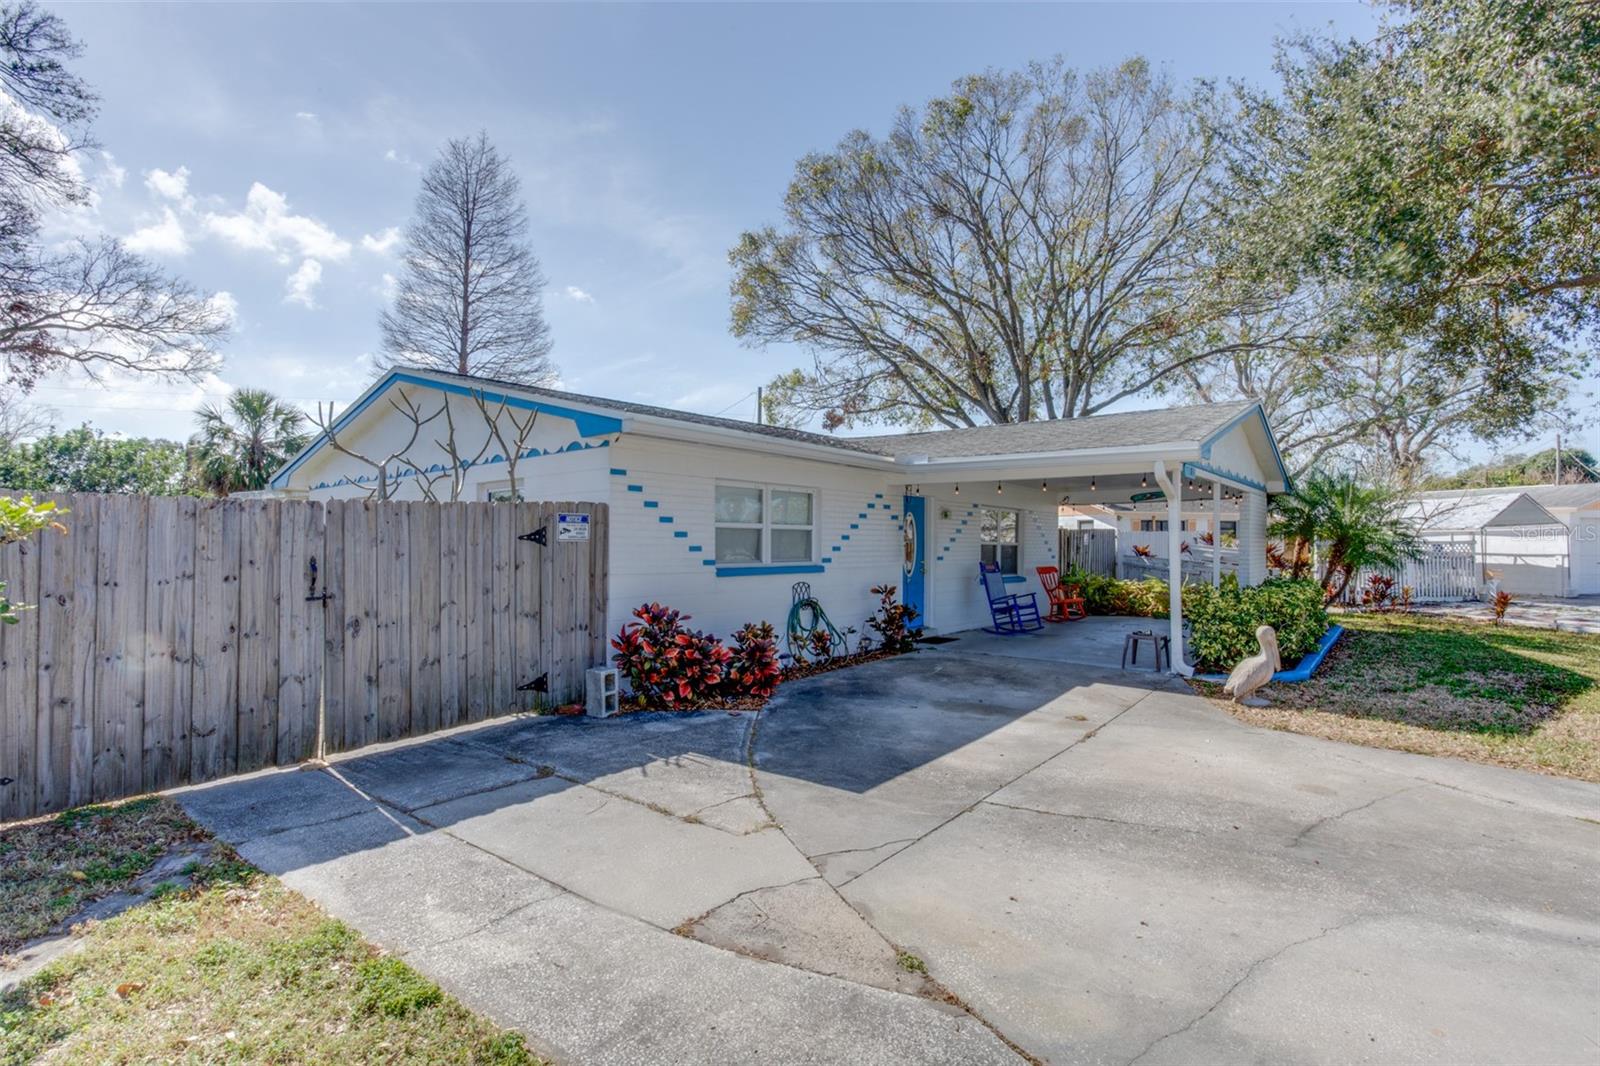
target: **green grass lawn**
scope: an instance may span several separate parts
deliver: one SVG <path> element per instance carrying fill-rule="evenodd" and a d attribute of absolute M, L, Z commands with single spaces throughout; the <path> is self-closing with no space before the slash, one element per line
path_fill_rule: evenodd
<path fill-rule="evenodd" d="M 1337 618 L 1347 632 L 1309 683 L 1273 686 L 1267 691 L 1273 706 L 1257 709 L 1228 705 L 1236 715 L 1261 725 L 1369 745 L 1464 758 L 1600 782 L 1600 637 L 1407 614 L 1351 614 Z"/>
<path fill-rule="evenodd" d="M 173 886 L 148 902 L 81 931 L 81 950 L 66 955 L 0 999 L 0 1065 L 36 1061 L 99 1063 L 169 1062 L 354 1063 L 379 1062 L 536 1064 L 522 1037 L 472 1013 L 402 961 L 386 954 L 288 888 L 219 847 L 208 864 L 194 869 L 187 887 Z M 5 933 L 13 946 L 56 923 L 66 908 L 61 892 L 78 897 L 108 879 L 81 880 L 53 868 L 82 869 L 84 861 L 109 864 L 123 871 L 148 867 L 162 853 L 158 825 L 177 841 L 201 833 L 169 800 L 147 800 L 0 830 L 8 889 Z M 82 832 L 90 837 L 77 857 L 70 841 Z M 28 864 L 26 878 L 12 877 L 18 857 Z"/>

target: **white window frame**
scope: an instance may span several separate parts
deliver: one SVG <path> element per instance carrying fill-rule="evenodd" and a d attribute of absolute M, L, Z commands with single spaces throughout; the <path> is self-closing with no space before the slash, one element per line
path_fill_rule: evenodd
<path fill-rule="evenodd" d="M 821 503 L 821 493 L 816 487 L 808 486 L 723 479 L 718 479 L 714 484 L 712 506 L 713 529 L 712 544 L 713 559 L 719 568 L 746 568 L 755 569 L 773 567 L 815 565 L 819 557 L 819 519 Z M 716 520 L 716 490 L 723 487 L 760 490 L 762 505 L 762 521 L 758 523 L 720 522 Z M 759 529 L 761 560 L 756 562 L 725 562 L 716 556 L 716 531 L 723 528 L 732 529 Z M 810 525 L 803 525 L 773 523 L 772 495 L 775 491 L 807 494 L 811 498 Z M 774 530 L 807 530 L 810 534 L 810 553 L 807 559 L 774 560 L 772 552 L 772 534 Z"/>
<path fill-rule="evenodd" d="M 477 501 L 482 502 L 526 502 L 526 494 L 515 488 L 511 479 L 502 479 L 497 481 L 480 482 L 477 488 Z M 516 501 L 496 500 L 496 494 L 514 492 L 516 496 Z"/>
<path fill-rule="evenodd" d="M 1009 574 L 1020 575 L 1023 571 L 1021 520 L 1022 510 L 1018 508 L 998 506 L 984 506 L 981 511 L 1007 512 L 1015 515 L 1015 540 L 1011 542 L 997 541 L 993 542 L 996 565 L 1001 567 L 999 572 L 1003 575 Z M 1003 553 L 1000 549 L 1009 546 L 1015 548 L 1015 570 L 1007 572 L 1003 568 Z M 990 546 L 989 542 L 982 540 L 982 520 L 980 516 L 980 543 L 979 552 L 981 561 L 984 547 Z M 997 535 L 1003 524 L 996 522 Z"/>

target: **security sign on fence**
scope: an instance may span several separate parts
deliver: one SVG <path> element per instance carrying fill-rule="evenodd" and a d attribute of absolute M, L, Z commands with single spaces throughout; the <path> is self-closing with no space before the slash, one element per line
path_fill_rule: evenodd
<path fill-rule="evenodd" d="M 0 573 L 13 599 L 36 606 L 18 625 L 0 626 L 0 821 L 241 773 L 581 698 L 585 669 L 605 662 L 607 509 L 603 504 L 238 500 L 72 495 L 50 497 L 67 510 L 68 535 L 44 535 L 0 549 Z M 559 533 L 549 544 L 522 539 L 523 531 L 553 526 Z M 585 530 L 579 539 L 561 534 L 567 526 Z"/>

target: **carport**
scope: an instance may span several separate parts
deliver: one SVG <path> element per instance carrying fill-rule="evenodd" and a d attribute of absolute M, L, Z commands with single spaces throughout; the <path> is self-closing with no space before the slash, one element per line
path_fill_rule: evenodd
<path fill-rule="evenodd" d="M 924 616 L 933 632 L 967 629 L 987 624 L 987 607 L 975 578 L 976 558 L 964 529 L 991 512 L 1020 508 L 1018 515 L 1050 515 L 1048 527 L 1018 533 L 1017 572 L 1006 579 L 1039 590 L 1033 572 L 1041 557 L 1055 561 L 1058 541 L 1055 509 L 1072 503 L 1166 502 L 1171 647 L 1182 648 L 1181 553 L 1184 502 L 1209 501 L 1218 513 L 1225 501 L 1238 504 L 1239 581 L 1248 586 L 1264 581 L 1268 496 L 1290 490 L 1291 481 L 1262 408 L 1253 403 L 1198 406 L 872 438 L 874 448 L 889 450 L 906 470 L 907 582 L 915 580 L 913 568 L 925 565 L 928 575 Z M 1173 658 L 1172 671 L 1186 675 L 1193 672 L 1180 653 Z M 1220 583 L 1220 555 L 1214 557 L 1211 580 Z M 1027 535 L 1037 544 L 1030 554 Z"/>

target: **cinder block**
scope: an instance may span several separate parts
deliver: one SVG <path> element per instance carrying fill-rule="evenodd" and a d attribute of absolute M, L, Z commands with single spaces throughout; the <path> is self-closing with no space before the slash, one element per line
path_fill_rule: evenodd
<path fill-rule="evenodd" d="M 608 717 L 617 713 L 619 708 L 618 674 L 613 667 L 590 668 L 586 673 L 586 715 L 592 717 Z"/>

